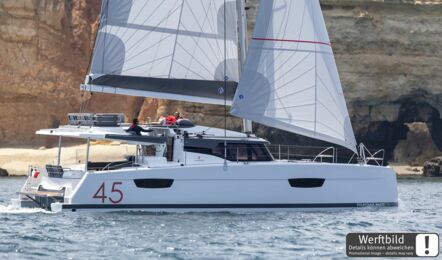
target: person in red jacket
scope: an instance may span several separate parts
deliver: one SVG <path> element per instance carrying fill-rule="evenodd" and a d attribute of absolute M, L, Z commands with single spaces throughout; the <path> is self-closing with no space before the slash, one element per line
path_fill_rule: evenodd
<path fill-rule="evenodd" d="M 168 115 L 170 116 L 166 117 L 166 124 L 169 126 L 171 126 L 177 123 L 175 122 L 177 121 L 174 115 Z"/>

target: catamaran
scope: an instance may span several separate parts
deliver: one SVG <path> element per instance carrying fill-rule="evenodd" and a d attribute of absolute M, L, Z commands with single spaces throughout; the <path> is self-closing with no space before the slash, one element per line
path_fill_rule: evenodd
<path fill-rule="evenodd" d="M 376 206 L 397 206 L 397 179 L 391 168 L 383 166 L 376 154 L 372 154 L 362 145 L 357 145 L 352 128 L 330 42 L 318 0 L 261 0 L 252 38 L 247 49 L 245 0 L 209 0 L 203 1 L 181 0 L 156 1 L 134 0 L 103 0 L 99 27 L 89 72 L 80 90 L 87 91 L 185 101 L 230 106 L 230 114 L 243 119 L 243 132 L 195 125 L 189 120 L 180 120 L 174 125 L 150 123 L 141 126 L 150 131 L 137 136 L 128 133 L 123 114 L 69 113 L 69 124 L 52 129 L 40 129 L 37 134 L 59 137 L 58 163 L 42 167 L 30 166 L 28 179 L 20 191 L 16 203 L 23 207 L 39 207 L 51 210 L 76 211 L 88 210 L 107 211 L 125 210 L 166 211 L 234 211 L 303 210 Z M 317 160 L 323 153 L 311 160 L 300 160 L 275 158 L 269 150 L 269 142 L 252 134 L 251 121 L 338 145 L 350 149 L 358 159 L 356 163 L 338 163 L 332 154 L 332 161 Z M 121 161 L 90 161 L 89 146 L 92 140 L 116 141 L 134 146 L 136 151 Z M 61 144 L 64 137 L 83 139 L 87 142 L 86 161 L 73 165 L 60 165 Z"/>

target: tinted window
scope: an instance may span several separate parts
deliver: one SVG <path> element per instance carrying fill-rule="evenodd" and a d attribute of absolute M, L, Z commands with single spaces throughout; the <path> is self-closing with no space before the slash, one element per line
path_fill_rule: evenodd
<path fill-rule="evenodd" d="M 227 160 L 232 161 L 272 161 L 273 159 L 264 144 L 255 144 L 233 143 L 227 143 Z M 204 149 L 204 151 L 200 148 L 201 149 L 186 148 L 186 151 L 199 153 L 198 149 L 202 151 L 201 153 L 207 154 L 211 154 L 218 157 L 224 158 L 225 149 L 224 148 L 224 143 L 220 143 L 212 149 L 211 148 L 211 153 L 209 153 L 210 149 Z"/>

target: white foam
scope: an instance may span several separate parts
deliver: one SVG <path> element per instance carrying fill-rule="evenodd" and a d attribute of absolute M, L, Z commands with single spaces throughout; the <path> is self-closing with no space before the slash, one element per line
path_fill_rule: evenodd
<path fill-rule="evenodd" d="M 0 205 L 0 214 L 24 214 L 43 213 L 52 213 L 50 212 L 40 208 L 24 208 L 18 207 L 12 204 L 10 205 Z"/>

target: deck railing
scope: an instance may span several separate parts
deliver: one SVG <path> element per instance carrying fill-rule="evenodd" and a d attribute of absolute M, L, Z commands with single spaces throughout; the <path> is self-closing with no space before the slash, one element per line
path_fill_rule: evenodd
<path fill-rule="evenodd" d="M 359 155 L 350 151 L 350 150 L 344 148 L 312 146 L 288 145 L 278 145 L 272 144 L 267 146 L 270 152 L 276 160 L 301 161 L 321 162 L 332 163 L 348 163 L 371 164 L 380 166 L 384 165 L 385 149 L 379 149 L 372 153 L 362 142 L 359 146 Z"/>
<path fill-rule="evenodd" d="M 276 160 L 301 161 L 324 162 L 333 163 L 337 163 L 337 149 L 334 147 L 324 147 L 310 146 L 288 145 L 279 145 L 271 144 L 273 145 L 266 145 L 270 152 Z"/>

